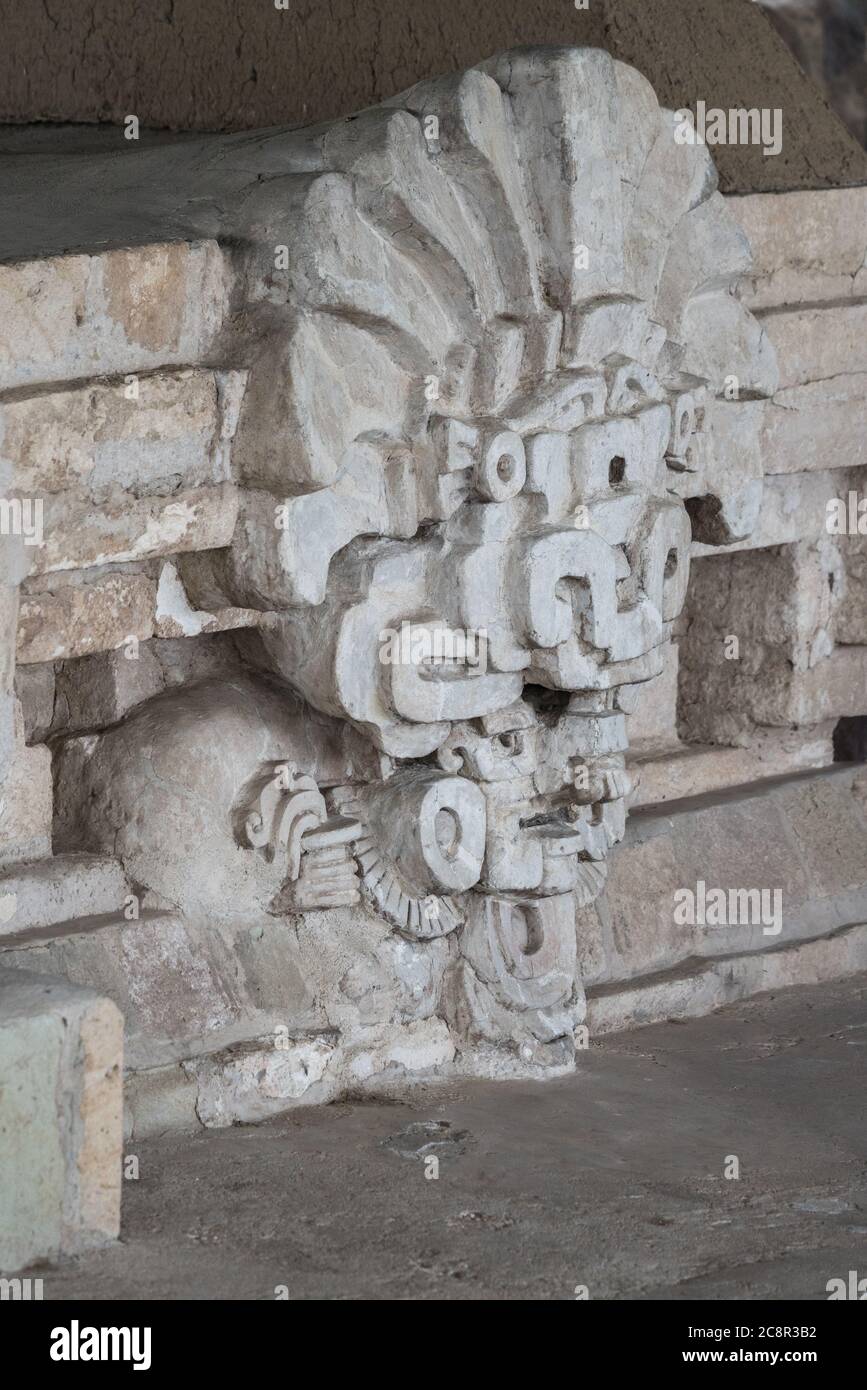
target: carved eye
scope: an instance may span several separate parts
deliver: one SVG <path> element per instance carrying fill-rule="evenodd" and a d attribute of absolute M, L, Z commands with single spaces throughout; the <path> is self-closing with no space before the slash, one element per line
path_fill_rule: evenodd
<path fill-rule="evenodd" d="M 439 849 L 447 860 L 451 861 L 455 859 L 460 846 L 460 828 L 457 818 L 451 809 L 442 808 L 436 812 L 434 823 L 434 832 Z"/>
<path fill-rule="evenodd" d="M 523 748 L 523 740 L 519 732 L 511 732 L 502 734 L 498 736 L 498 743 L 503 750 L 510 755 L 516 755 L 520 754 Z"/>
<path fill-rule="evenodd" d="M 614 488 L 622 486 L 625 481 L 626 469 L 626 460 L 621 456 L 616 456 L 610 460 L 609 471 L 609 487 Z"/>
<path fill-rule="evenodd" d="M 506 454 L 502 454 L 499 458 L 497 462 L 496 468 L 498 476 L 504 483 L 509 484 L 515 475 L 516 471 L 516 464 L 515 459 Z"/>
<path fill-rule="evenodd" d="M 677 549 L 673 548 L 668 551 L 664 568 L 664 579 L 667 580 L 673 577 L 677 570 L 678 566 L 678 554 Z"/>

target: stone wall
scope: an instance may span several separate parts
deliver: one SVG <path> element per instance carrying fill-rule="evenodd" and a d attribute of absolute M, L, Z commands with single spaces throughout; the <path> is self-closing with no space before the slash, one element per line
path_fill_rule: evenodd
<path fill-rule="evenodd" d="M 0 64 L 0 120 L 121 123 L 133 114 L 142 126 L 189 130 L 236 130 L 322 121 L 378 103 L 424 79 L 467 68 L 498 51 L 523 45 L 581 44 L 601 47 L 643 73 L 669 108 L 693 107 L 700 98 L 710 107 L 779 107 L 785 112 L 786 140 L 782 156 L 768 161 L 756 147 L 717 150 L 723 192 L 836 186 L 866 179 L 864 154 L 837 121 L 754 0 L 478 0 L 471 6 L 452 0 L 420 5 L 397 0 L 219 0 L 174 0 L 170 6 L 131 6 L 123 0 L 68 0 L 61 6 L 25 6 L 2 0 L 0 17 L 6 41 Z"/>
<path fill-rule="evenodd" d="M 0 221 L 0 466 L 3 486 L 0 843 L 0 946 L 9 973 L 34 970 L 107 995 L 125 1015 L 130 1129 L 229 1124 L 359 1089 L 451 1074 L 546 1075 L 572 1065 L 593 1031 L 708 1008 L 740 993 L 864 968 L 867 876 L 863 775 L 831 765 L 835 724 L 864 710 L 863 546 L 857 522 L 865 448 L 867 189 L 721 197 L 707 149 L 674 141 L 673 122 L 639 74 L 596 50 L 546 50 L 510 56 L 418 88 L 370 113 L 313 130 L 156 143 L 120 157 L 101 148 L 24 171 L 28 216 Z M 755 920 L 726 937 L 674 915 L 675 894 L 701 879 L 723 890 L 785 894 L 784 921 Z M 381 633 L 486 632 L 485 661 L 381 660 Z"/>

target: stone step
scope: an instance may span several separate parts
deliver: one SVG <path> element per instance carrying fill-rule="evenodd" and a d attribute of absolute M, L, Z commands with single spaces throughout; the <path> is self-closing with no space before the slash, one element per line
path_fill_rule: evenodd
<path fill-rule="evenodd" d="M 867 924 L 857 923 L 826 935 L 778 949 L 690 962 L 674 970 L 592 988 L 587 992 L 587 1024 L 592 1038 L 665 1020 L 700 1017 L 738 1000 L 790 987 L 843 979 L 867 970 Z"/>

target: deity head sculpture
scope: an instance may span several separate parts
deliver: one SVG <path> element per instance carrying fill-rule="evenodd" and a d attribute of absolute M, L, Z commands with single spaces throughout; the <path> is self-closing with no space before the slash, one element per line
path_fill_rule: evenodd
<path fill-rule="evenodd" d="M 732 290 L 750 264 L 749 247 L 720 196 L 707 150 L 675 141 L 674 122 L 641 75 L 598 50 L 540 49 L 508 53 L 466 73 L 430 82 L 350 119 L 276 137 L 270 169 L 237 213 L 243 285 L 240 326 L 250 371 L 234 451 L 242 514 L 230 549 L 183 557 L 179 569 L 192 603 L 254 607 L 269 615 L 246 649 L 252 664 L 286 686 L 286 709 L 313 708 L 319 730 L 351 730 L 353 753 L 329 759 L 288 731 L 260 758 L 240 752 L 223 791 L 226 832 L 241 855 L 281 847 L 281 910 L 306 910 L 359 895 L 400 934 L 419 941 L 455 937 L 448 1012 L 457 1032 L 478 1044 L 518 1048 L 526 1060 L 565 1059 L 583 999 L 576 973 L 575 912 L 602 892 L 613 846 L 624 836 L 628 792 L 626 719 L 640 687 L 657 676 L 686 592 L 692 539 L 737 540 L 752 528 L 762 492 L 753 439 L 743 442 L 744 467 L 732 477 L 716 441 L 742 406 L 774 389 L 773 351 Z M 291 899 L 310 854 L 318 865 L 303 899 Z"/>

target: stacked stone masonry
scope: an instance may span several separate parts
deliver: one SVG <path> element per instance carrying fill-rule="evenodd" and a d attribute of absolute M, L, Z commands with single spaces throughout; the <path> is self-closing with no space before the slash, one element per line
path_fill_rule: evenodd
<path fill-rule="evenodd" d="M 0 264 L 0 491 L 21 522 L 0 549 L 0 948 L 9 979 L 30 971 L 112 999 L 126 1019 L 127 1132 L 241 1120 L 416 1076 L 550 1074 L 572 1066 L 584 1033 L 713 1006 L 740 993 L 864 968 L 867 862 L 864 783 L 852 769 L 828 771 L 837 721 L 867 714 L 864 537 L 830 530 L 828 503 L 862 496 L 867 454 L 867 189 L 722 198 L 707 149 L 679 144 L 647 81 L 599 50 L 525 50 L 419 87 L 353 119 L 277 136 L 214 137 L 198 189 L 187 166 L 147 157 L 168 231 L 164 240 Z M 786 931 L 720 939 L 672 920 L 672 893 L 696 876 L 727 884 L 758 836 L 749 882 L 787 892 Z"/>

